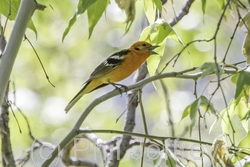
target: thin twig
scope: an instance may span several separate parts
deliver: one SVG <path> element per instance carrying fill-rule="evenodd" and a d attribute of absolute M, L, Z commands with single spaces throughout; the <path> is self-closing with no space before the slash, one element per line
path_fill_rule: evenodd
<path fill-rule="evenodd" d="M 117 134 L 121 134 L 121 135 L 137 137 L 150 139 L 162 141 L 169 140 L 176 140 L 186 142 L 197 143 L 211 146 L 212 144 L 213 143 L 202 141 L 197 140 L 190 138 L 182 138 L 178 137 L 164 136 L 149 135 L 141 133 L 131 132 L 121 131 L 117 130 L 99 129 L 90 130 L 81 128 L 77 130 L 77 134 L 98 133 L 104 133 Z"/>
<path fill-rule="evenodd" d="M 141 88 L 138 92 L 138 99 L 139 103 L 142 116 L 144 130 L 146 135 L 147 133 L 148 135 L 148 131 L 147 126 L 145 113 L 142 100 L 142 92 Z M 144 138 L 142 150 L 141 165 L 141 167 L 143 167 L 144 154 L 145 148 L 146 138 Z"/>
<path fill-rule="evenodd" d="M 199 141 L 202 141 L 201 130 L 201 119 L 203 118 L 199 107 L 198 109 L 198 114 L 199 112 L 198 121 L 198 135 Z M 197 80 L 195 80 L 195 84 L 193 85 L 195 85 L 194 92 L 195 99 L 198 99 L 198 96 L 196 90 L 197 92 L 197 87 L 196 89 L 197 85 Z M 204 166 L 204 160 L 202 154 L 200 154 L 202 165 L 202 167 Z M 201 144 L 200 145 L 200 150 L 203 151 L 203 148 Z"/>
<path fill-rule="evenodd" d="M 7 102 L 9 106 L 11 111 L 12 111 L 13 116 L 16 121 L 18 127 L 19 129 L 19 131 L 22 135 L 22 131 L 18 120 L 15 114 L 10 102 L 9 101 Z"/>
<path fill-rule="evenodd" d="M 228 52 L 230 48 L 235 35 L 240 22 L 240 18 L 239 18 L 234 30 L 232 36 L 231 35 L 230 40 L 227 48 L 224 56 L 222 60 L 222 63 L 225 63 Z"/>
<path fill-rule="evenodd" d="M 226 97 L 222 87 L 220 85 L 220 88 L 223 98 L 226 108 L 226 111 L 227 117 L 229 121 L 230 126 L 232 130 L 232 134 L 233 132 L 232 136 L 233 134 L 233 143 L 235 143 L 235 134 L 236 132 L 233 125 L 229 115 L 229 113 Z"/>
<path fill-rule="evenodd" d="M 210 39 L 202 39 L 194 40 L 188 43 L 182 48 L 180 52 L 175 55 L 168 61 L 160 72 L 161 73 L 163 72 L 170 63 L 171 62 L 174 60 L 173 66 L 175 66 L 176 63 L 178 59 L 183 52 L 184 51 L 192 44 L 198 42 L 209 42 L 214 41 L 214 59 L 216 66 L 217 71 L 219 72 L 219 66 L 217 62 L 217 58 L 216 53 L 217 55 L 217 49 L 216 49 L 217 47 L 216 38 L 220 28 L 221 23 L 224 17 L 226 11 L 230 3 L 230 0 L 228 0 L 222 13 L 217 24 L 216 30 L 215 31 L 213 35 Z M 219 81 L 220 80 L 219 77 L 221 76 L 217 75 Z"/>
<path fill-rule="evenodd" d="M 25 41 L 26 39 L 32 48 L 39 62 L 46 77 L 46 78 L 50 84 L 51 86 L 56 87 L 54 85 L 50 80 L 45 68 L 43 65 L 43 64 L 36 50 L 33 45 L 27 37 L 25 34 L 24 38 L 25 36 Z"/>
<path fill-rule="evenodd" d="M 172 134 L 170 135 L 174 137 L 175 135 L 174 126 L 172 114 L 171 108 L 170 106 L 169 95 L 167 87 L 162 80 L 160 80 L 161 86 L 163 90 L 163 94 L 165 99 L 166 108 L 168 116 L 168 121 L 170 128 L 170 132 L 168 133 Z"/>
<path fill-rule="evenodd" d="M 189 13 L 189 10 L 194 1 L 195 0 L 188 0 L 184 6 L 181 10 L 180 14 L 179 12 L 178 14 L 174 19 L 169 22 L 169 25 L 172 26 L 173 26 L 180 21 L 183 17 Z"/>

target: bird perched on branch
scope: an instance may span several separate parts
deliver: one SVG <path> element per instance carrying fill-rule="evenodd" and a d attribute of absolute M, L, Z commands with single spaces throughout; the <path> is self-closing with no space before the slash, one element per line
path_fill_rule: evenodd
<path fill-rule="evenodd" d="M 152 50 L 160 46 L 152 46 L 152 45 L 148 43 L 143 41 L 140 41 L 135 43 L 128 49 L 125 49 L 120 51 L 113 54 L 105 60 L 98 66 L 95 69 L 91 74 L 88 80 L 86 81 L 84 86 L 68 104 L 65 109 L 66 113 L 71 109 L 74 105 L 83 95 L 109 84 L 111 84 L 117 88 L 117 85 L 122 86 L 121 84 L 114 83 L 120 81 L 128 77 L 143 64 L 149 56 L 153 54 L 158 54 Z"/>

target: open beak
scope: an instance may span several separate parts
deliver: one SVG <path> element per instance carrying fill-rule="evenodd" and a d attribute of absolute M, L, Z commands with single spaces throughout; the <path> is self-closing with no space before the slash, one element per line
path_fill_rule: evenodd
<path fill-rule="evenodd" d="M 147 49 L 149 50 L 151 54 L 159 54 L 154 51 L 153 50 L 158 47 L 161 47 L 158 45 L 154 45 L 156 46 L 151 46 Z"/>

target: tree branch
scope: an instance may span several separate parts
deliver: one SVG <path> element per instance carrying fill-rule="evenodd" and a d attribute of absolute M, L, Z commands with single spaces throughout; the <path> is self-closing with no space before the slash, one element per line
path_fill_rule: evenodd
<path fill-rule="evenodd" d="M 48 157 L 51 159 L 47 159 L 43 162 L 42 167 L 47 167 L 53 160 L 61 150 L 59 148 L 63 148 L 78 134 L 78 130 L 82 124 L 85 119 L 86 119 L 88 115 L 93 109 L 94 108 L 101 103 L 115 96 L 120 95 L 121 92 L 125 92 L 127 90 L 118 90 L 116 89 L 104 95 L 99 97 L 94 100 L 89 105 L 82 113 L 78 119 L 72 130 L 66 136 L 52 152 Z M 145 79 L 134 84 L 129 86 L 128 87 L 127 91 L 132 90 L 137 90 L 141 89 L 146 85 L 156 80 L 167 78 L 175 78 L 190 79 L 195 80 L 202 76 L 202 72 L 198 72 L 191 74 L 185 74 L 196 70 L 198 68 L 191 68 L 189 69 L 178 72 L 171 72 L 159 74 Z M 234 74 L 238 71 L 228 69 L 224 69 L 225 74 Z M 210 75 L 214 74 L 216 73 L 212 73 Z"/>
<path fill-rule="evenodd" d="M 9 85 L 9 81 L 8 83 L 4 98 L 4 101 L 1 107 L 0 120 L 0 133 L 2 140 L 2 150 L 1 148 L 2 156 L 2 162 L 3 166 L 14 167 L 16 166 L 12 150 L 11 143 L 10 135 L 9 122 L 9 108 L 8 99 Z M 0 49 L 1 53 L 5 48 L 6 44 L 6 41 L 3 35 L 1 35 Z"/>
<path fill-rule="evenodd" d="M 10 131 L 8 125 L 9 118 L 8 117 L 8 107 L 7 99 L 9 79 L 14 63 L 16 57 L 22 41 L 25 31 L 33 13 L 37 7 L 43 5 L 38 5 L 35 0 L 22 0 L 18 11 L 15 23 L 8 42 L 5 49 L 2 49 L 5 45 L 4 35 L 2 31 L 2 26 L 1 29 L 1 50 L 4 53 L 1 53 L 0 70 L 0 106 L 2 106 L 0 113 L 1 117 L 1 126 L 2 148 L 2 152 L 3 166 L 13 167 L 16 166 L 14 158 L 12 152 L 10 138 Z"/>
<path fill-rule="evenodd" d="M 24 35 L 26 29 L 29 21 L 33 13 L 37 7 L 37 3 L 33 0 L 22 0 L 18 11 L 16 21 L 15 21 L 13 29 L 8 42 L 4 51 L 2 55 L 2 58 L 0 64 L 0 105 L 2 105 L 4 98 L 4 96 L 13 66 L 16 57 Z"/>
<path fill-rule="evenodd" d="M 8 107 L 9 109 L 8 100 L 8 87 L 6 90 L 4 101 L 3 105 L 2 103 L 0 118 L 0 126 L 1 130 L 2 148 L 1 150 L 2 154 L 2 163 L 4 167 L 16 167 L 14 157 L 12 152 L 10 136 L 10 130 L 8 125 L 9 121 L 9 114 Z"/>

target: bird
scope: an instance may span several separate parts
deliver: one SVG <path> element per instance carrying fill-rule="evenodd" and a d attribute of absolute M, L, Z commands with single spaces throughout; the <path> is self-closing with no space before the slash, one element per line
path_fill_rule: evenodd
<path fill-rule="evenodd" d="M 72 108 L 75 104 L 83 95 L 91 92 L 104 86 L 106 86 L 110 84 L 118 88 L 117 85 L 121 86 L 126 87 L 126 86 L 119 84 L 116 83 L 128 77 L 142 65 L 150 55 L 154 54 L 158 54 L 153 50 L 158 47 L 160 46 L 156 45 L 154 46 L 147 42 L 143 41 L 138 41 L 131 45 L 128 49 L 124 49 L 111 55 L 99 65 L 98 65 L 90 75 L 89 79 L 83 84 L 85 84 L 82 89 L 78 92 L 68 104 L 65 109 L 66 113 Z"/>

